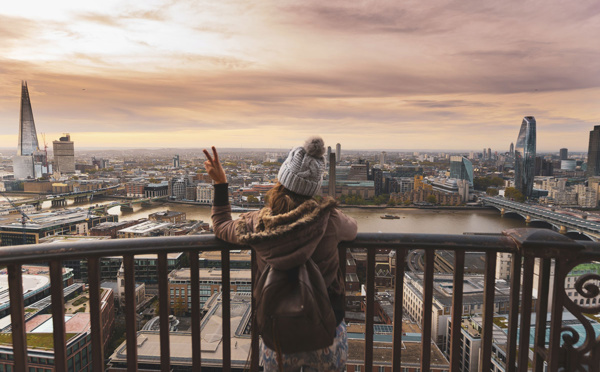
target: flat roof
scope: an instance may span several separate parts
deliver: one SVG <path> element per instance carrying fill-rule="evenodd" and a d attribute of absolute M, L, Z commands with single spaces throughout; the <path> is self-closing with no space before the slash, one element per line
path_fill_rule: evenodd
<path fill-rule="evenodd" d="M 125 233 L 142 234 L 171 226 L 171 223 L 167 223 L 148 221 L 143 223 L 139 224 L 120 230 L 119 233 Z"/>
<path fill-rule="evenodd" d="M 200 280 L 207 280 L 214 279 L 220 281 L 222 277 L 222 273 L 220 268 L 200 268 L 199 272 Z M 251 269 L 230 269 L 230 281 L 238 280 L 251 281 Z M 176 280 L 190 280 L 190 268 L 180 268 L 182 269 L 173 270 L 169 275 L 169 279 Z"/>
<path fill-rule="evenodd" d="M 50 280 L 49 276 L 45 275 L 29 275 L 25 274 L 22 275 L 23 285 L 23 292 L 26 297 L 34 292 L 42 289 L 50 285 Z M 8 304 L 10 301 L 9 297 L 8 276 L 7 274 L 0 274 L 0 304 Z"/>

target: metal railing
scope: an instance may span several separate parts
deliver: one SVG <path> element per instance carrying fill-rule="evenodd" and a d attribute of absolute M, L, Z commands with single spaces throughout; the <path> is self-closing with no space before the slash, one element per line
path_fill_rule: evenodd
<path fill-rule="evenodd" d="M 434 262 L 436 249 L 454 251 L 454 265 L 450 344 L 450 371 L 459 371 L 461 322 L 463 314 L 463 289 L 465 252 L 482 252 L 485 256 L 485 270 L 481 364 L 481 371 L 490 371 L 491 364 L 496 258 L 498 252 L 512 254 L 510 303 L 506 371 L 528 371 L 534 266 L 535 259 L 541 259 L 533 355 L 533 371 L 542 371 L 546 363 L 549 371 L 600 370 L 600 341 L 585 314 L 600 314 L 600 305 L 583 306 L 572 301 L 562 285 L 568 273 L 580 263 L 600 261 L 600 243 L 574 241 L 549 229 L 516 229 L 506 231 L 501 235 L 453 235 L 360 233 L 354 242 L 344 243 L 340 248 L 340 262 L 345 262 L 347 248 L 363 248 L 367 250 L 366 291 L 365 352 L 364 368 L 368 371 L 373 369 L 373 338 L 375 283 L 375 250 L 385 248 L 395 250 L 395 267 L 393 351 L 392 369 L 400 372 L 402 357 L 402 314 L 405 267 L 408 251 L 416 249 L 424 249 L 422 337 L 420 371 L 430 371 L 431 361 L 432 311 L 434 292 Z M 185 252 L 189 255 L 191 282 L 191 321 L 192 369 L 201 369 L 200 304 L 198 254 L 202 251 L 222 251 L 222 293 L 230 293 L 230 273 L 229 250 L 238 248 L 221 242 L 211 235 L 108 240 L 77 243 L 4 247 L 0 250 L 0 265 L 7 265 L 13 338 L 14 368 L 19 371 L 27 370 L 27 349 L 21 269 L 23 264 L 47 262 L 50 267 L 52 310 L 54 333 L 54 367 L 56 371 L 68 371 L 67 363 L 62 272 L 62 260 L 88 259 L 93 371 L 104 371 L 104 349 L 100 311 L 100 258 L 106 256 L 122 256 L 125 273 L 125 288 L 126 348 L 128 371 L 138 371 L 134 262 L 135 254 L 158 254 L 159 299 L 161 371 L 170 371 L 169 318 L 170 301 L 168 284 L 167 253 Z M 574 289 L 584 298 L 595 298 L 600 292 L 597 282 L 600 278 L 598 274 L 579 276 Z M 586 338 L 581 346 L 574 347 L 580 336 L 571 328 L 563 326 L 562 318 L 563 310 L 569 311 L 585 326 Z M 222 335 L 230 335 L 230 296 L 222 296 Z M 250 370 L 258 371 L 259 341 L 257 333 L 252 329 Z M 231 371 L 231 339 L 223 336 L 223 371 Z M 548 298 L 552 290 L 550 338 L 546 341 Z M 554 287 L 550 288 L 551 268 L 554 264 Z M 256 257 L 252 252 L 252 267 L 256 268 Z M 251 280 L 255 282 L 255 269 Z M 256 306 L 252 298 L 252 310 Z"/>

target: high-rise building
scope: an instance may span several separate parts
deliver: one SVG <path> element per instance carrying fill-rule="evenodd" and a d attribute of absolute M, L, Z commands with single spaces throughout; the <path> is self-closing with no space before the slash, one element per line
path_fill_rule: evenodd
<path fill-rule="evenodd" d="M 64 174 L 69 173 L 75 173 L 74 146 L 74 142 L 70 140 L 70 135 L 67 133 L 57 141 L 53 141 L 54 167 L 55 165 L 56 170 Z"/>
<path fill-rule="evenodd" d="M 532 196 L 533 185 L 535 170 L 536 144 L 536 119 L 532 116 L 525 116 L 522 122 L 515 149 L 515 187 L 527 197 Z"/>
<path fill-rule="evenodd" d="M 330 161 L 330 156 L 332 152 L 331 146 L 328 146 L 327 149 L 327 155 L 326 160 L 329 161 Z"/>
<path fill-rule="evenodd" d="M 589 144 L 588 152 L 587 175 L 589 177 L 600 176 L 600 125 L 596 125 L 592 131 L 590 131 Z"/>
<path fill-rule="evenodd" d="M 13 169 L 15 179 L 37 178 L 41 177 L 43 173 L 48 173 L 48 167 L 45 152 L 40 151 L 34 119 L 27 85 L 27 82 L 23 81 L 21 93 L 20 116 L 17 153 L 13 160 Z"/>
<path fill-rule="evenodd" d="M 487 156 L 487 152 L 485 148 L 483 148 L 483 154 L 482 159 L 485 160 L 486 160 Z"/>
<path fill-rule="evenodd" d="M 511 143 L 510 146 L 509 150 L 509 154 L 510 156 L 514 156 L 514 143 Z"/>
<path fill-rule="evenodd" d="M 341 160 L 341 145 L 342 144 L 338 143 L 336 145 L 336 163 L 339 163 Z"/>
<path fill-rule="evenodd" d="M 487 150 L 488 154 L 487 158 L 489 159 L 487 160 L 492 160 L 492 153 L 491 148 L 488 148 Z"/>
<path fill-rule="evenodd" d="M 471 162 L 466 158 L 462 156 L 451 156 L 450 173 L 450 178 L 466 180 L 469 181 L 470 185 L 473 185 L 473 167 Z"/>
<path fill-rule="evenodd" d="M 180 160 L 179 155 L 175 155 L 173 158 L 173 167 L 176 168 L 180 168 Z"/>
<path fill-rule="evenodd" d="M 387 153 L 384 151 L 382 151 L 380 155 L 380 164 L 383 166 L 386 162 L 386 157 Z"/>
<path fill-rule="evenodd" d="M 567 160 L 568 158 L 568 149 L 566 148 L 561 148 L 559 151 L 560 156 L 560 160 Z"/>

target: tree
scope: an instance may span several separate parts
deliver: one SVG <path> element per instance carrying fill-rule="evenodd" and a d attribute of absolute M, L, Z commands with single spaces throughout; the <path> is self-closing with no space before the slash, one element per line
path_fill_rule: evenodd
<path fill-rule="evenodd" d="M 259 200 L 256 196 L 252 195 L 248 195 L 247 199 L 248 203 L 259 203 Z"/>
<path fill-rule="evenodd" d="M 184 314 L 186 312 L 187 308 L 187 307 L 183 298 L 179 297 L 175 299 L 175 302 L 173 307 L 173 311 L 176 316 L 180 316 Z"/>
<path fill-rule="evenodd" d="M 410 200 L 406 200 L 402 203 L 406 206 L 408 206 L 412 204 L 412 201 Z"/>
<path fill-rule="evenodd" d="M 435 195 L 429 195 L 426 199 L 427 202 L 431 204 L 437 204 L 437 199 Z"/>
<path fill-rule="evenodd" d="M 523 202 L 525 199 L 525 197 L 520 191 L 513 187 L 507 187 L 505 190 L 505 198 L 509 198 L 519 202 Z"/>
<path fill-rule="evenodd" d="M 387 203 L 390 201 L 390 196 L 387 194 L 383 194 L 375 197 L 373 199 L 374 204 L 379 205 Z"/>
<path fill-rule="evenodd" d="M 486 191 L 487 195 L 492 196 L 497 196 L 499 193 L 498 189 L 494 187 L 488 187 Z"/>

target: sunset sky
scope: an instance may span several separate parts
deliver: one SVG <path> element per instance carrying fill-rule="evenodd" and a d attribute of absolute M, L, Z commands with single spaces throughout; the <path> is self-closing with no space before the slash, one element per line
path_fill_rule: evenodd
<path fill-rule="evenodd" d="M 537 119 L 537 151 L 556 151 L 563 146 L 572 151 L 587 151 L 589 132 L 600 120 L 600 2 L 596 1 L 370 1 L 201 0 L 143 1 L 5 1 L 0 9 L 0 147 L 16 147 L 21 79 L 28 82 L 38 134 L 45 133 L 49 143 L 68 131 L 77 147 L 204 147 L 212 144 L 222 147 L 289 147 L 301 143 L 308 135 L 321 134 L 329 146 L 339 142 L 347 149 L 442 149 L 507 151 L 511 142 L 515 142 L 523 116 L 532 115 Z"/>

